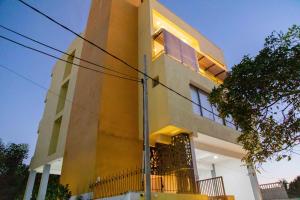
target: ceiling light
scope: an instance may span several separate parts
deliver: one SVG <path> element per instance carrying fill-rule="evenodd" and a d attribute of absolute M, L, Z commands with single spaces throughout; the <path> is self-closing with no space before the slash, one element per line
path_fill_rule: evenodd
<path fill-rule="evenodd" d="M 214 159 L 218 159 L 218 156 L 216 155 L 214 155 Z"/>

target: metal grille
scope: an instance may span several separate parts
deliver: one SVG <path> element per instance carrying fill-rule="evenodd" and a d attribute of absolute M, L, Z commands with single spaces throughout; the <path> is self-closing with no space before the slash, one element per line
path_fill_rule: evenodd
<path fill-rule="evenodd" d="M 197 181 L 197 185 L 199 193 L 201 194 L 205 194 L 213 198 L 214 197 L 219 197 L 215 199 L 217 199 L 221 197 L 226 195 L 224 186 L 223 179 L 222 177 L 217 177 L 213 178 L 207 179 Z"/>
<path fill-rule="evenodd" d="M 227 198 L 225 192 L 223 181 L 222 177 L 218 177 L 214 178 L 197 181 L 196 188 L 191 176 L 193 176 L 193 169 L 182 169 L 172 172 L 166 172 L 160 171 L 160 173 L 155 175 L 151 175 L 151 191 L 154 192 L 175 193 L 192 194 L 200 194 L 209 196 L 209 200 L 226 200 Z M 116 175 L 112 176 L 105 177 L 100 179 L 97 183 L 90 185 L 91 190 L 95 199 L 116 196 L 124 194 L 128 192 L 139 192 L 144 191 L 144 174 L 142 169 L 137 169 L 129 171 L 131 170 L 124 171 Z"/>
<path fill-rule="evenodd" d="M 109 176 L 102 178 L 94 184 L 90 185 L 90 187 L 93 192 L 94 199 L 95 198 L 99 198 L 110 197 L 124 194 L 130 191 L 136 192 L 145 190 L 144 189 L 144 179 L 143 170 L 141 169 L 137 169 L 133 170 L 127 170 L 113 176 Z"/>
<path fill-rule="evenodd" d="M 158 174 L 161 172 L 170 172 L 175 171 L 181 169 L 193 169 L 192 155 L 190 142 L 189 135 L 184 133 L 171 137 L 171 143 L 169 144 L 165 144 L 157 143 L 156 146 L 151 148 L 151 158 L 150 162 L 151 168 L 151 173 L 154 174 Z"/>

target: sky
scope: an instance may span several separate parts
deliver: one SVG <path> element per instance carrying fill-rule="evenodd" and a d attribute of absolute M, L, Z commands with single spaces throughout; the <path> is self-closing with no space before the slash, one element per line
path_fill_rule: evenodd
<path fill-rule="evenodd" d="M 159 0 L 169 9 L 212 41 L 224 51 L 226 63 L 229 68 L 238 63 L 245 54 L 255 56 L 263 46 L 264 38 L 274 30 L 285 31 L 293 24 L 300 24 L 300 0 L 221 0 L 191 0 L 187 1 L 181 0 Z M 44 109 L 44 101 L 47 91 L 30 82 L 10 73 L 1 66 L 10 68 L 42 86 L 48 89 L 51 79 L 50 74 L 55 60 L 14 45 L 0 38 L 0 137 L 4 142 L 27 143 L 30 148 L 29 157 L 32 156 L 37 138 L 37 128 Z M 0 0 L 0 24 L 44 42 L 63 50 L 67 49 L 74 36 L 17 2 L 12 0 Z M 69 27 L 79 33 L 83 31 L 86 23 L 90 4 L 90 0 L 25 0 Z M 259 182 L 264 183 L 273 182 L 284 177 L 289 181 L 300 174 L 300 156 L 295 154 L 292 161 L 270 162 L 263 165 L 262 173 L 258 174 Z M 44 49 L 7 32 L 0 28 L 0 35 L 7 36 L 30 45 Z"/>

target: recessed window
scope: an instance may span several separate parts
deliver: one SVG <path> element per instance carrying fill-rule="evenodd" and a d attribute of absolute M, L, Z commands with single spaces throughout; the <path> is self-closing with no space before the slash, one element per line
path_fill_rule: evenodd
<path fill-rule="evenodd" d="M 61 86 L 60 92 L 58 97 L 58 101 L 56 113 L 58 113 L 63 110 L 63 109 L 65 105 L 66 98 L 69 84 L 69 80 Z"/>
<path fill-rule="evenodd" d="M 153 78 L 152 82 L 152 86 L 153 88 L 157 86 L 158 84 L 159 86 L 159 76 L 155 76 L 157 77 Z"/>
<path fill-rule="evenodd" d="M 54 122 L 53 126 L 51 138 L 48 152 L 48 155 L 50 155 L 56 152 L 57 148 L 58 141 L 59 137 L 60 128 L 61 128 L 62 117 L 60 117 Z"/>
<path fill-rule="evenodd" d="M 69 75 L 71 74 L 72 66 L 72 62 L 73 64 L 75 54 L 75 50 L 68 56 L 66 66 L 65 64 L 65 69 L 63 79 L 64 79 Z"/>

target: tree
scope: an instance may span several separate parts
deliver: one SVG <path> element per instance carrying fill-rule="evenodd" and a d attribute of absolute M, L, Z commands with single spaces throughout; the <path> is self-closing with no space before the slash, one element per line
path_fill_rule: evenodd
<path fill-rule="evenodd" d="M 5 145 L 0 138 L 0 197 L 4 199 L 15 199 L 20 197 L 20 193 L 25 190 L 26 183 L 28 174 L 28 166 L 23 163 L 24 159 L 26 159 L 28 154 L 28 145 L 24 144 L 16 144 L 12 143 Z"/>
<path fill-rule="evenodd" d="M 49 177 L 46 195 L 45 200 L 69 200 L 72 195 L 69 189 L 68 185 L 63 185 L 59 183 L 59 180 L 60 176 L 51 174 Z M 38 174 L 36 178 L 36 179 L 32 195 L 32 200 L 36 200 L 37 199 L 38 191 L 40 183 L 41 178 L 41 174 Z"/>
<path fill-rule="evenodd" d="M 23 199 L 23 195 L 24 195 L 28 177 L 29 173 L 29 166 L 23 163 L 28 156 L 28 144 L 18 144 L 12 143 L 5 145 L 0 138 L 0 199 Z M 66 200 L 71 197 L 71 193 L 67 185 L 63 185 L 59 183 L 60 175 L 50 175 L 48 183 L 47 191 L 45 199 L 48 200 Z M 35 183 L 32 195 L 32 200 L 34 200 L 37 198 L 39 186 L 40 184 L 41 174 L 38 174 Z"/>
<path fill-rule="evenodd" d="M 288 187 L 287 191 L 289 198 L 295 198 L 300 197 L 300 176 L 297 176 L 293 181 L 289 183 L 289 187 Z"/>
<path fill-rule="evenodd" d="M 234 66 L 223 83 L 213 90 L 209 98 L 210 102 L 217 107 L 222 117 L 232 116 L 233 120 L 242 130 L 242 134 L 238 137 L 238 141 L 247 152 L 247 155 L 242 159 L 248 163 L 261 163 L 274 158 L 278 161 L 284 158 L 290 160 L 291 156 L 294 152 L 294 147 L 300 143 L 300 77 L 300 26 L 293 25 L 286 33 L 280 32 L 274 32 L 265 39 L 265 43 L 263 48 L 255 57 L 245 56 L 240 63 Z"/>

